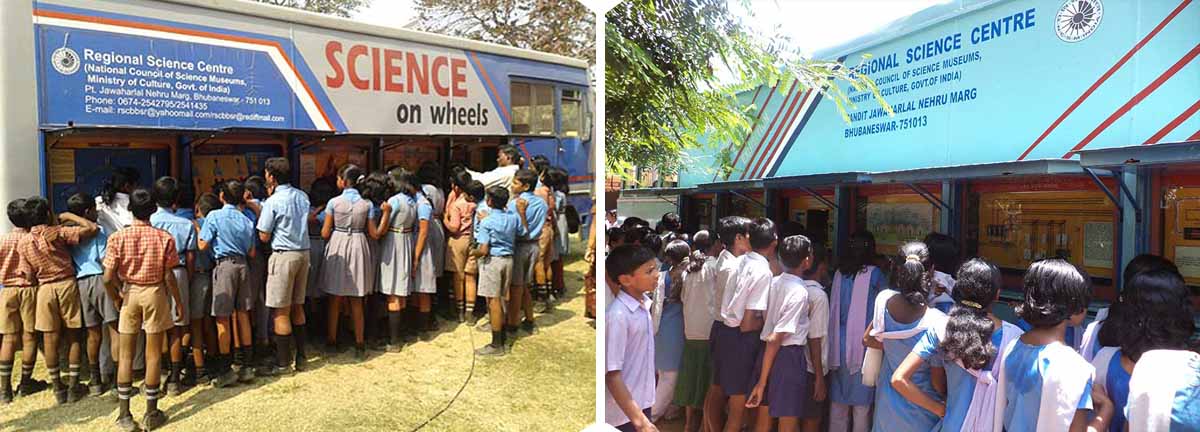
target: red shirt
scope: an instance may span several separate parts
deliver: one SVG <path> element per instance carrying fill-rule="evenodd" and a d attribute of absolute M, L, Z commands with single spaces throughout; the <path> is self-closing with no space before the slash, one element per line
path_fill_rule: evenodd
<path fill-rule="evenodd" d="M 19 241 L 29 235 L 29 231 L 23 228 L 14 228 L 12 231 L 0 237 L 0 283 L 7 287 L 26 286 L 34 286 L 35 282 L 32 269 L 30 269 L 27 261 L 22 259 L 18 249 Z"/>
<path fill-rule="evenodd" d="M 115 268 L 118 278 L 125 283 L 140 285 L 156 285 L 163 282 L 166 270 L 178 266 L 179 258 L 174 239 L 168 232 L 151 226 L 147 221 L 135 220 L 132 225 L 113 234 L 108 239 L 107 250 L 104 259 L 104 268 Z"/>
<path fill-rule="evenodd" d="M 446 217 L 446 227 L 453 237 L 459 237 L 463 235 L 471 235 L 473 227 L 473 219 L 477 203 L 467 201 L 465 194 L 456 195 L 451 194 L 455 198 L 448 207 Z"/>
<path fill-rule="evenodd" d="M 21 258 L 28 263 L 37 281 L 43 284 L 75 277 L 76 273 L 71 254 L 71 247 L 79 244 L 81 240 L 81 235 L 87 228 L 75 226 L 47 225 L 39 225 L 32 228 L 29 234 L 20 240 L 18 247 Z"/>

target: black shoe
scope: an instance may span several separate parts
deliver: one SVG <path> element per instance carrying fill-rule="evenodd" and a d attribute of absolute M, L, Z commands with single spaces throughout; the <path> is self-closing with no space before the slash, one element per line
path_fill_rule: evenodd
<path fill-rule="evenodd" d="M 237 376 L 235 372 L 231 370 L 227 370 L 227 371 L 223 373 L 218 375 L 212 379 L 212 385 L 217 388 L 222 388 L 231 385 L 237 381 Z"/>
<path fill-rule="evenodd" d="M 356 347 L 355 350 L 355 356 L 356 360 L 360 361 L 365 361 L 367 358 L 367 353 L 365 348 L 363 347 Z"/>
<path fill-rule="evenodd" d="M 147 412 L 143 418 L 142 422 L 147 432 L 161 427 L 167 423 L 168 417 L 163 411 L 157 409 Z"/>
<path fill-rule="evenodd" d="M 119 429 L 120 430 L 126 432 L 138 432 L 142 430 L 134 420 L 131 414 L 130 416 L 119 417 L 116 423 Z"/>
<path fill-rule="evenodd" d="M 489 344 L 474 351 L 478 356 L 501 356 L 505 355 L 506 351 L 505 347 Z"/>
<path fill-rule="evenodd" d="M 467 314 L 465 310 L 460 309 L 457 314 L 457 322 L 459 323 L 463 323 L 467 322 Z"/>
<path fill-rule="evenodd" d="M 182 386 L 187 387 L 194 386 L 196 382 L 196 378 L 195 373 L 192 368 L 186 367 L 180 371 L 179 378 L 179 382 Z"/>
<path fill-rule="evenodd" d="M 32 395 L 47 389 L 50 385 L 45 381 L 34 379 L 30 379 L 27 381 L 22 381 L 18 387 L 17 395 L 23 397 Z"/>
<path fill-rule="evenodd" d="M 14 392 L 10 389 L 6 389 L 8 390 L 0 391 L 0 405 L 5 405 L 9 404 L 13 401 L 14 397 Z"/>
<path fill-rule="evenodd" d="M 255 375 L 254 368 L 247 366 L 241 366 L 237 372 L 237 381 L 240 383 L 250 383 L 254 381 Z"/>
<path fill-rule="evenodd" d="M 68 401 L 68 391 L 65 387 L 61 389 L 57 389 L 54 391 L 55 395 L 55 400 L 57 405 L 65 405 Z"/>
<path fill-rule="evenodd" d="M 261 376 L 291 376 L 294 372 L 290 366 L 284 366 L 273 365 L 258 369 L 258 374 Z"/>
<path fill-rule="evenodd" d="M 297 353 L 294 360 L 294 368 L 296 372 L 304 372 L 307 368 L 307 360 L 306 356 Z"/>
<path fill-rule="evenodd" d="M 85 385 L 77 384 L 68 390 L 68 403 L 73 403 L 78 401 L 84 398 L 89 394 L 89 390 Z"/>
<path fill-rule="evenodd" d="M 521 324 L 521 330 L 522 330 L 531 335 L 536 334 L 537 330 L 536 324 L 531 320 L 524 320 Z"/>
<path fill-rule="evenodd" d="M 89 383 L 88 388 L 87 386 L 89 395 L 94 397 L 96 396 L 100 396 L 104 394 L 106 389 L 102 382 L 95 382 L 93 383 Z"/>

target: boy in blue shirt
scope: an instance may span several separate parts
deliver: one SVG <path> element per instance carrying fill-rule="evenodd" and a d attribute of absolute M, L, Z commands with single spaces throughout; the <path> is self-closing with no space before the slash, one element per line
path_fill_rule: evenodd
<path fill-rule="evenodd" d="M 222 208 L 207 214 L 200 233 L 199 246 L 201 250 L 212 249 L 216 262 L 213 272 L 213 290 L 212 313 L 217 322 L 217 334 L 220 355 L 214 369 L 219 371 L 212 384 L 217 387 L 224 387 L 236 380 L 242 382 L 252 382 L 255 374 L 249 364 L 252 357 L 252 344 L 250 324 L 250 315 L 254 295 L 248 281 L 248 258 L 253 258 L 256 254 L 253 222 L 237 207 L 243 204 L 244 190 L 242 183 L 231 179 L 220 186 L 219 198 L 224 204 Z M 231 317 L 236 320 L 238 349 L 231 363 L 230 355 L 233 341 Z M 235 361 L 239 367 L 236 377 L 230 366 Z"/>
<path fill-rule="evenodd" d="M 172 307 L 174 328 L 168 334 L 170 362 L 168 368 L 167 392 L 169 396 L 177 396 L 181 390 L 180 374 L 183 368 L 183 339 L 190 331 L 189 303 L 191 275 L 194 271 L 195 255 L 197 248 L 197 238 L 192 221 L 175 214 L 179 191 L 179 182 L 173 177 L 166 176 L 158 179 L 154 184 L 153 193 L 157 208 L 150 218 L 151 226 L 166 231 L 174 238 L 177 251 L 180 259 L 177 265 L 171 269 L 175 276 L 180 293 L 181 308 Z"/>
<path fill-rule="evenodd" d="M 504 210 L 508 202 L 508 191 L 500 186 L 494 186 L 487 191 L 487 203 L 492 211 L 482 213 L 475 228 L 475 241 L 480 246 L 471 253 L 478 259 L 479 282 L 478 295 L 487 298 L 492 334 L 492 342 L 476 351 L 478 355 L 493 356 L 500 356 L 505 354 L 505 340 L 503 306 L 503 299 L 513 272 L 513 255 L 516 238 L 523 230 L 517 216 Z"/>
<path fill-rule="evenodd" d="M 531 170 L 521 169 L 516 172 L 511 187 L 512 194 L 516 198 L 508 203 L 508 211 L 519 217 L 522 231 L 518 234 L 514 251 L 514 269 L 511 283 L 512 291 L 509 299 L 508 322 L 508 331 L 516 333 L 518 324 L 530 334 L 535 333 L 534 316 L 530 286 L 533 282 L 539 249 L 538 242 L 547 217 L 548 207 L 546 201 L 532 193 L 533 189 L 537 182 L 537 175 Z M 522 308 L 526 319 L 519 323 Z"/>
<path fill-rule="evenodd" d="M 91 377 L 88 387 L 91 396 L 100 396 L 113 384 L 116 369 L 113 363 L 117 357 L 116 346 L 114 341 L 118 340 L 117 324 L 119 315 L 111 298 L 109 298 L 103 284 L 103 268 L 102 259 L 106 249 L 109 232 L 101 225 L 96 236 L 84 241 L 72 248 L 72 252 L 80 298 L 80 306 L 83 322 L 87 332 L 87 355 Z M 67 199 L 68 212 L 94 222 L 98 217 L 94 198 L 84 193 L 76 193 Z M 110 350 L 102 354 L 101 350 L 104 337 L 104 327 L 108 327 Z M 102 363 L 111 368 L 102 374 Z"/>

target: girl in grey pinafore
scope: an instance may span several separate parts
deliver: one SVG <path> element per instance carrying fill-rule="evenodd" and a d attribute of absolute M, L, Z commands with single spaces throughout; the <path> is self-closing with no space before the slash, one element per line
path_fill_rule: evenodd
<path fill-rule="evenodd" d="M 335 296 L 363 297 L 369 293 L 375 277 L 375 266 L 366 230 L 372 205 L 353 188 L 346 188 L 341 195 L 330 200 L 326 207 L 327 212 L 332 211 L 334 226 L 334 230 L 325 248 L 326 253 L 321 274 L 322 286 L 327 294 Z"/>
<path fill-rule="evenodd" d="M 380 243 L 381 275 L 381 292 L 386 295 L 407 297 L 413 288 L 413 279 L 411 273 L 416 237 L 415 227 L 417 219 L 415 199 L 402 192 L 396 194 L 387 200 L 386 204 L 390 207 L 390 221 L 388 229 Z"/>
<path fill-rule="evenodd" d="M 431 249 L 433 256 L 433 274 L 434 278 L 440 277 L 443 273 L 445 268 L 445 259 L 446 239 L 444 227 L 442 219 L 445 211 L 445 197 L 442 191 L 435 186 L 430 184 L 424 184 L 420 186 L 422 192 L 429 202 L 432 208 L 432 216 L 430 219 L 430 232 L 428 236 L 427 249 Z"/>
<path fill-rule="evenodd" d="M 425 194 L 419 192 L 415 199 L 414 211 L 416 228 L 413 237 L 414 249 L 419 233 L 419 224 L 422 216 L 429 214 L 428 232 L 426 240 L 417 269 L 417 274 L 413 276 L 413 291 L 422 294 L 436 294 L 437 287 L 436 285 L 435 260 L 437 256 L 441 255 L 444 259 L 444 250 L 440 255 L 435 250 L 436 239 L 443 236 L 434 234 L 441 225 L 433 222 L 438 219 L 432 216 L 433 208 L 432 204 Z"/>

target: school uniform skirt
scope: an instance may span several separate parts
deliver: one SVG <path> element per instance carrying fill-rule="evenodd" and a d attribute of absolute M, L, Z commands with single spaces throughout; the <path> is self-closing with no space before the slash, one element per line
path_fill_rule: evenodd
<path fill-rule="evenodd" d="M 682 407 L 694 407 L 698 408 L 702 406 L 711 382 L 712 374 L 709 340 L 686 340 L 683 347 L 682 359 L 676 384 L 673 403 Z"/>
<path fill-rule="evenodd" d="M 381 292 L 386 295 L 397 296 L 408 296 L 412 289 L 412 275 L 410 274 L 412 267 L 415 239 L 411 230 L 407 232 L 395 232 L 398 230 L 390 230 L 380 241 L 380 268 Z"/>
<path fill-rule="evenodd" d="M 412 278 L 413 282 L 412 291 L 417 293 L 426 294 L 436 294 L 437 290 L 436 280 L 439 273 L 436 273 L 435 258 L 440 255 L 444 260 L 444 253 L 435 253 L 431 245 L 434 240 L 432 235 L 428 235 L 426 245 L 421 254 L 417 269 L 417 274 Z M 413 236 L 414 252 L 415 248 L 416 236 Z M 430 226 L 431 232 L 436 232 L 432 224 Z"/>
<path fill-rule="evenodd" d="M 430 218 L 429 229 L 429 233 L 427 237 L 426 250 L 430 251 L 433 265 L 432 269 L 434 278 L 440 277 L 444 273 L 446 262 L 446 236 L 441 215 L 434 215 Z"/>
<path fill-rule="evenodd" d="M 326 246 L 326 251 L 321 273 L 321 285 L 326 294 L 338 296 L 364 297 L 369 293 L 374 283 L 376 265 L 371 254 L 371 248 L 366 234 L 362 232 L 350 232 L 339 230 L 333 233 Z"/>

